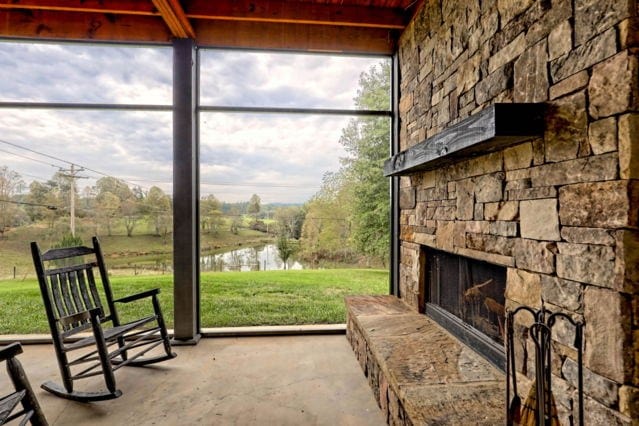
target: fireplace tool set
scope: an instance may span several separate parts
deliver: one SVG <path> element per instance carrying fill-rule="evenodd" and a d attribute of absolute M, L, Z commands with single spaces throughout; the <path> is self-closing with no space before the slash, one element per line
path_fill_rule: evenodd
<path fill-rule="evenodd" d="M 584 422 L 583 391 L 583 322 L 573 320 L 570 316 L 560 312 L 553 313 L 545 309 L 542 304 L 542 309 L 536 310 L 526 306 L 521 306 L 506 313 L 506 355 L 507 359 L 506 366 L 507 385 L 506 389 L 507 411 L 507 425 L 546 426 L 555 426 L 560 424 L 552 391 L 551 359 L 552 355 L 551 344 L 552 331 L 558 320 L 566 321 L 574 327 L 575 335 L 574 347 L 577 351 L 577 373 L 578 425 L 583 426 Z M 522 402 L 518 393 L 516 371 L 514 320 L 516 315 L 523 312 L 527 312 L 533 316 L 534 323 L 522 332 L 530 336 L 534 345 L 535 365 L 535 380 L 526 399 Z M 571 406 L 570 425 L 574 424 L 573 411 Z M 526 368 L 526 362 L 524 358 L 522 367 Z"/>

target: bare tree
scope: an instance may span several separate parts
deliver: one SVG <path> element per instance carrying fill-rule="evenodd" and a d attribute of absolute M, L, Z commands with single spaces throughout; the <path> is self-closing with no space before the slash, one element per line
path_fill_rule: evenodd
<path fill-rule="evenodd" d="M 24 183 L 18 173 L 9 169 L 6 165 L 5 166 L 0 167 L 0 236 L 4 236 L 4 234 L 10 227 L 14 225 L 19 212 L 18 206 L 15 202 L 14 197 L 24 185 Z"/>

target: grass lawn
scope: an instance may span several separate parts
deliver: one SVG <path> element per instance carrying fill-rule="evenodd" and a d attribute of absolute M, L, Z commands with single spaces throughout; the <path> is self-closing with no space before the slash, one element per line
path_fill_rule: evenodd
<path fill-rule="evenodd" d="M 345 322 L 344 296 L 356 294 L 388 294 L 388 271 L 367 269 L 330 269 L 322 270 L 240 272 L 222 272 L 204 273 L 201 277 L 201 321 L 203 327 L 223 327 L 258 325 L 325 324 Z M 27 279 L 23 281 L 11 280 L 0 281 L 0 334 L 31 333 L 49 333 L 36 279 Z M 163 311 L 169 327 L 173 328 L 173 281 L 171 275 L 164 276 L 112 277 L 112 284 L 116 298 L 151 288 L 160 287 Z M 135 305 L 128 311 L 122 311 L 123 319 L 139 317 L 148 310 L 146 305 Z"/>

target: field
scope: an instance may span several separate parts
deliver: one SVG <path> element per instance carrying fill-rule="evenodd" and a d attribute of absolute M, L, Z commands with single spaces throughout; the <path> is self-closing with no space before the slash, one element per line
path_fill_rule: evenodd
<path fill-rule="evenodd" d="M 158 273 L 171 271 L 163 265 L 171 264 L 172 252 L 172 242 L 171 237 L 154 236 L 147 227 L 142 227 L 131 237 L 127 237 L 124 230 L 116 227 L 110 236 L 100 232 L 99 238 L 112 273 L 131 275 L 152 269 Z M 29 246 L 29 242 L 38 241 L 44 251 L 58 240 L 48 236 L 52 233 L 46 226 L 39 224 L 14 228 L 8 231 L 0 241 L 0 279 L 15 278 L 22 279 L 35 277 Z M 221 230 L 217 234 L 201 233 L 201 251 L 206 254 L 222 252 L 239 247 L 260 245 L 270 242 L 273 238 L 264 233 L 240 227 L 238 234 L 233 234 L 226 229 Z M 90 226 L 84 226 L 77 232 L 85 244 L 89 244 L 94 233 Z"/>
<path fill-rule="evenodd" d="M 258 325 L 318 324 L 343 323 L 345 319 L 344 296 L 354 294 L 388 294 L 388 272 L 384 270 L 360 269 L 340 269 L 334 270 L 274 271 L 250 272 L 218 272 L 201 274 L 201 322 L 203 327 L 224 327 Z M 29 333 L 49 333 L 36 279 L 0 281 L 0 334 Z M 116 298 L 151 288 L 160 287 L 162 307 L 169 327 L 173 326 L 173 288 L 172 276 L 155 275 L 132 277 L 113 276 L 112 282 Z M 148 310 L 146 305 L 138 305 L 123 313 L 124 319 L 138 317 Z"/>

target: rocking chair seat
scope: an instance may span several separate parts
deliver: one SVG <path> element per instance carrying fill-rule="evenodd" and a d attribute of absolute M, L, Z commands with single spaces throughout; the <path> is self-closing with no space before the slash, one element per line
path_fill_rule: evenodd
<path fill-rule="evenodd" d="M 157 319 L 155 315 L 127 323 L 119 326 L 103 329 L 103 334 L 105 341 L 111 341 L 115 338 L 122 336 L 128 332 L 136 329 L 145 324 L 153 321 Z M 88 336 L 86 337 L 74 342 L 65 344 L 64 348 L 68 351 L 94 345 L 96 344 L 95 336 Z"/>

